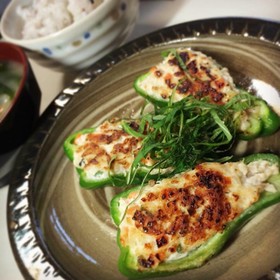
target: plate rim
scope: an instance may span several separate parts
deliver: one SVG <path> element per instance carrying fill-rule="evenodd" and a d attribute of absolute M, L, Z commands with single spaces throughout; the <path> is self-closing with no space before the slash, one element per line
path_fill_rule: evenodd
<path fill-rule="evenodd" d="M 10 244 L 17 264 L 23 276 L 27 279 L 32 279 L 32 268 L 25 265 L 24 259 L 25 255 L 19 250 L 20 242 L 19 236 L 27 230 L 31 234 L 29 250 L 34 250 L 39 257 L 37 261 L 42 265 L 40 273 L 43 275 L 47 268 L 48 274 L 44 278 L 55 279 L 74 279 L 60 265 L 51 255 L 49 251 L 42 241 L 40 235 L 40 230 L 38 222 L 35 218 L 32 197 L 32 185 L 35 174 L 32 172 L 38 164 L 37 160 L 44 144 L 56 122 L 76 94 L 80 91 L 88 84 L 92 82 L 99 76 L 125 59 L 148 48 L 162 46 L 160 45 L 185 38 L 194 39 L 203 35 L 215 36 L 214 32 L 230 35 L 249 36 L 271 43 L 280 48 L 280 22 L 262 19 L 245 17 L 218 17 L 214 18 L 200 19 L 181 23 L 166 27 L 152 32 L 135 39 L 116 49 L 80 73 L 69 86 L 62 90 L 53 100 L 41 116 L 37 129 L 22 147 L 18 156 L 12 173 L 12 177 L 8 191 L 7 206 L 7 225 Z M 28 223 L 21 227 L 19 219 L 23 217 L 27 218 Z M 255 25 L 254 34 L 248 32 L 251 25 Z M 280 273 L 280 265 L 272 271 Z M 223 26 L 223 32 L 219 29 Z M 232 33 L 227 34 L 227 30 Z M 22 206 L 18 208 L 21 202 Z"/>

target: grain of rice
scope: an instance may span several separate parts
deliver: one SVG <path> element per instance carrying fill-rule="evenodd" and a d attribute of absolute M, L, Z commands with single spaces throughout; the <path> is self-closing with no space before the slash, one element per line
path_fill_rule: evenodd
<path fill-rule="evenodd" d="M 32 39 L 49 35 L 63 29 L 64 28 L 81 19 L 86 16 L 98 6 L 102 3 L 103 0 L 97 0 L 93 1 L 85 0 L 32 0 L 31 4 L 27 5 L 22 5 L 18 7 L 17 12 L 22 18 L 24 22 L 22 32 L 22 39 Z"/>

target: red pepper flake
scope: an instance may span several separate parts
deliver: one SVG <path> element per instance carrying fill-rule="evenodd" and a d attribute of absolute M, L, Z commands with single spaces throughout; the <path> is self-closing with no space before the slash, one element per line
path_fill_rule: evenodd
<path fill-rule="evenodd" d="M 233 196 L 236 202 L 240 197 L 240 196 L 236 194 L 233 194 Z"/>
<path fill-rule="evenodd" d="M 179 55 L 183 62 L 186 63 L 189 59 L 189 54 L 186 52 L 180 52 Z"/>
<path fill-rule="evenodd" d="M 178 71 L 174 73 L 174 76 L 179 77 L 184 76 L 184 72 L 182 71 Z"/>
<path fill-rule="evenodd" d="M 202 65 L 200 66 L 200 70 L 204 71 L 204 72 L 212 81 L 214 79 L 212 75 L 211 76 L 211 72 L 210 69 Z"/>
<path fill-rule="evenodd" d="M 177 250 L 173 247 L 170 247 L 169 250 L 172 254 L 173 253 Z"/>
<path fill-rule="evenodd" d="M 161 77 L 162 76 L 162 72 L 159 70 L 157 70 L 154 72 L 157 77 Z"/>
<path fill-rule="evenodd" d="M 168 240 L 167 237 L 163 236 L 160 237 L 156 239 L 157 247 L 159 248 L 167 244 L 168 244 Z"/>
<path fill-rule="evenodd" d="M 147 259 L 143 258 L 144 257 L 139 257 L 138 260 L 138 264 L 142 267 L 147 268 L 151 268 L 155 263 L 155 262 L 151 256 Z"/>
<path fill-rule="evenodd" d="M 224 87 L 225 85 L 225 81 L 222 79 L 217 80 L 215 81 L 215 85 L 220 89 Z"/>
<path fill-rule="evenodd" d="M 224 96 L 224 94 L 220 92 L 215 91 L 217 90 L 211 89 L 210 96 L 211 94 L 211 98 L 214 103 L 221 103 L 222 100 Z"/>
<path fill-rule="evenodd" d="M 192 74 L 196 74 L 198 71 L 197 64 L 196 66 L 196 61 L 194 60 L 190 62 L 190 64 L 189 62 L 187 66 L 189 70 Z"/>
<path fill-rule="evenodd" d="M 165 82 L 167 86 L 171 89 L 175 88 L 176 86 L 176 84 L 171 82 L 171 79 L 167 79 L 169 78 L 165 79 Z"/>
<path fill-rule="evenodd" d="M 177 66 L 179 64 L 177 59 L 175 57 L 173 58 L 168 60 L 168 64 L 171 66 Z"/>
<path fill-rule="evenodd" d="M 186 94 L 190 89 L 192 85 L 192 83 L 190 81 L 186 80 L 184 80 L 178 87 L 177 89 L 180 94 Z"/>

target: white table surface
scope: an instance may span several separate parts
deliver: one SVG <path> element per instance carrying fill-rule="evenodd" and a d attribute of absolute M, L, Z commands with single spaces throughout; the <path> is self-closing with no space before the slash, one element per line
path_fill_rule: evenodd
<path fill-rule="evenodd" d="M 128 41 L 140 36 L 164 27 L 183 22 L 200 19 L 231 16 L 253 17 L 262 19 L 280 21 L 280 0 L 213 0 L 209 1 L 205 0 L 145 0 L 140 2 L 140 14 L 133 33 L 128 39 Z M 18 268 L 11 249 L 8 236 L 6 221 L 6 210 L 8 189 L 9 185 L 0 189 L 0 280 L 21 280 L 23 277 Z M 73 79 L 76 74 L 59 72 L 39 66 L 35 61 L 30 61 L 42 92 L 41 113 L 61 90 Z"/>

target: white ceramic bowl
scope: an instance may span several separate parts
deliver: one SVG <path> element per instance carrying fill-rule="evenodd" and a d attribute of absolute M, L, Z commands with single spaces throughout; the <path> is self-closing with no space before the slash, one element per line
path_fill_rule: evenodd
<path fill-rule="evenodd" d="M 4 40 L 15 44 L 25 48 L 31 51 L 33 55 L 41 64 L 50 65 L 55 65 L 57 62 L 62 65 L 76 69 L 82 69 L 90 65 L 109 52 L 122 44 L 133 29 L 138 15 L 139 5 L 139 0 L 105 0 L 88 15 L 61 30 L 46 36 L 33 39 L 23 39 L 21 34 L 22 30 L 23 22 L 22 18 L 18 15 L 16 10 L 19 5 L 31 4 L 32 0 L 12 0 L 3 13 L 1 20 L 0 30 Z M 42 56 L 49 59 L 42 59 Z"/>

